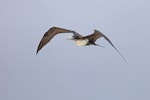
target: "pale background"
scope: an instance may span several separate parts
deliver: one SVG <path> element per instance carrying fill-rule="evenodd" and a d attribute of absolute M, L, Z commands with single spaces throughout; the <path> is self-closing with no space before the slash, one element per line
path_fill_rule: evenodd
<path fill-rule="evenodd" d="M 0 100 L 150 100 L 150 0 L 1 0 L 0 3 Z M 92 34 L 94 29 L 102 31 L 105 35 L 109 37 L 116 47 L 117 47 L 128 62 L 128 64 L 126 64 L 108 42 L 103 39 L 98 40 L 97 43 L 106 47 L 107 48 L 102 48 L 94 46 L 84 47 L 78 47 L 73 42 L 65 39 L 72 34 L 58 35 L 36 55 L 36 49 L 43 35 L 49 28 L 55 26 L 74 30 L 83 35 L 87 35 Z"/>

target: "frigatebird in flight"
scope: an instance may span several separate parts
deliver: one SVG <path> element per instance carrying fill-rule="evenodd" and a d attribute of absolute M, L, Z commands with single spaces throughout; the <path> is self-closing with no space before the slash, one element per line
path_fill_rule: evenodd
<path fill-rule="evenodd" d="M 71 39 L 72 40 L 74 40 L 76 45 L 81 46 L 85 46 L 90 45 L 101 46 L 95 43 L 97 39 L 101 38 L 102 37 L 110 43 L 112 47 L 116 50 L 125 62 L 127 62 L 124 57 L 123 57 L 119 51 L 113 44 L 107 36 L 106 36 L 101 32 L 97 30 L 94 30 L 94 33 L 90 35 L 86 36 L 83 36 L 76 32 L 75 31 L 62 28 L 57 27 L 53 27 L 51 28 L 46 32 L 41 40 L 37 49 L 36 55 L 39 51 L 40 50 L 54 37 L 54 36 L 61 33 L 72 33 L 73 35 Z"/>

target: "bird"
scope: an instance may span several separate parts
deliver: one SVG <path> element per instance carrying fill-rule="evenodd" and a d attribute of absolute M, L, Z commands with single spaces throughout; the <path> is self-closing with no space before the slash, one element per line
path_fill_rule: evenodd
<path fill-rule="evenodd" d="M 101 38 L 102 37 L 108 42 L 109 42 L 112 47 L 116 50 L 123 60 L 127 63 L 126 59 L 124 58 L 120 52 L 114 45 L 108 37 L 101 32 L 95 29 L 94 28 L 94 33 L 86 36 L 83 36 L 78 33 L 75 31 L 71 30 L 58 27 L 53 27 L 51 28 L 45 33 L 40 42 L 38 46 L 36 54 L 38 54 L 39 51 L 49 42 L 50 42 L 51 39 L 54 38 L 55 35 L 65 33 L 72 33 L 73 35 L 71 39 L 69 40 L 74 40 L 75 44 L 78 46 L 87 46 L 92 45 L 99 46 L 104 47 L 95 43 L 97 39 Z"/>

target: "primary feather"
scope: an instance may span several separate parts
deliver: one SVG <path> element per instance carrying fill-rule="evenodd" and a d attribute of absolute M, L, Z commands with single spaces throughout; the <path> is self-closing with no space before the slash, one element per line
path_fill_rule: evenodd
<path fill-rule="evenodd" d="M 126 63 L 127 63 L 126 59 L 124 58 L 120 52 L 114 45 L 108 37 L 101 32 L 97 30 L 93 30 L 95 31 L 93 35 L 92 33 L 93 36 L 95 33 L 96 37 L 94 38 L 94 42 L 99 38 L 103 37 L 104 39 L 108 41 L 111 45 L 119 54 Z"/>
<path fill-rule="evenodd" d="M 71 33 L 75 34 L 77 32 L 70 30 L 56 27 L 53 27 L 51 28 L 46 32 L 41 40 L 37 49 L 37 53 L 36 51 L 37 54 L 41 48 L 42 50 L 43 46 L 44 46 L 56 35 L 60 33 Z"/>

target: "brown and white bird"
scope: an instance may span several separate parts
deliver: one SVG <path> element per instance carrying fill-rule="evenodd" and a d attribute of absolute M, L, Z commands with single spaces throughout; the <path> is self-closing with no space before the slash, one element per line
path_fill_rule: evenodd
<path fill-rule="evenodd" d="M 73 33 L 73 35 L 71 39 L 72 40 L 74 40 L 76 45 L 81 46 L 85 46 L 90 45 L 101 46 L 95 43 L 97 39 L 101 38 L 102 37 L 108 41 L 111 45 L 119 54 L 125 62 L 127 62 L 124 57 L 123 57 L 119 51 L 113 44 L 108 37 L 107 37 L 101 32 L 97 30 L 94 30 L 94 33 L 90 35 L 86 36 L 83 36 L 72 30 L 70 30 L 62 28 L 57 27 L 53 27 L 51 28 L 46 32 L 41 40 L 37 49 L 36 55 L 39 51 L 40 50 L 54 37 L 54 36 L 61 33 Z"/>

